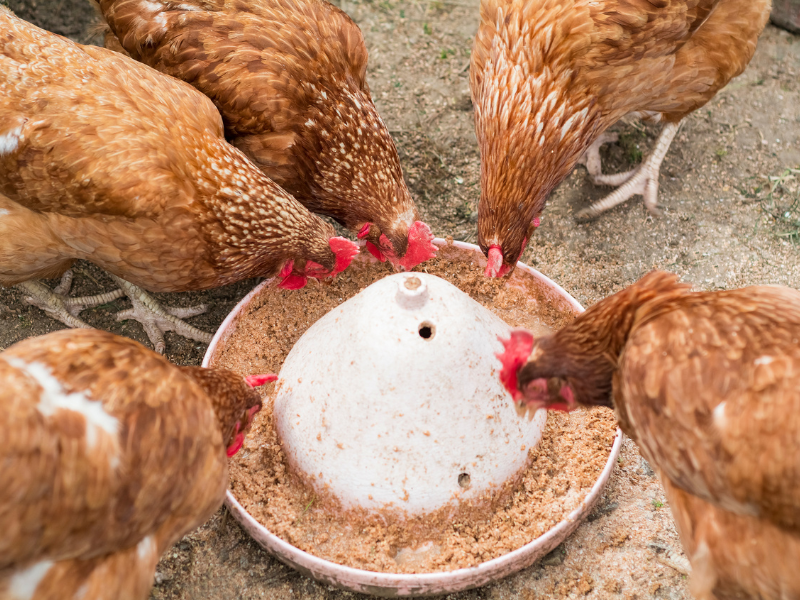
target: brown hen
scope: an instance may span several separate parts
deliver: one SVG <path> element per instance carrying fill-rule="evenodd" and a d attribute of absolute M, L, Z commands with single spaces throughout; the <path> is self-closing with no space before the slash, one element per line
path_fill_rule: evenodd
<path fill-rule="evenodd" d="M 253 277 L 279 274 L 287 288 L 303 287 L 307 276 L 322 277 L 343 270 L 357 251 L 356 244 L 334 236 L 333 229 L 269 179 L 239 151 L 224 140 L 222 122 L 211 101 L 191 87 L 117 53 L 91 46 L 82 46 L 34 27 L 0 7 L 0 285 L 22 284 L 38 305 L 71 326 L 87 326 L 75 316 L 80 309 L 109 300 L 108 295 L 87 299 L 66 299 L 30 279 L 60 276 L 75 259 L 86 259 L 109 271 L 133 301 L 133 309 L 121 313 L 120 318 L 139 318 L 159 352 L 164 350 L 163 331 L 171 329 L 205 342 L 211 337 L 176 318 L 198 313 L 195 309 L 165 310 L 135 285 L 154 292 L 204 290 Z"/>
<path fill-rule="evenodd" d="M 535 341 L 527 332 L 516 331 L 501 360 L 504 365 L 503 380 L 522 408 L 569 410 L 578 406 L 614 406 L 621 429 L 637 443 L 643 455 L 659 472 L 687 554 L 692 564 L 692 590 L 699 599 L 759 598 L 764 600 L 800 597 L 800 397 L 800 292 L 782 287 L 753 287 L 730 291 L 693 293 L 673 275 L 655 271 L 630 287 L 596 304 L 559 332 Z"/>
<path fill-rule="evenodd" d="M 489 258 L 486 275 L 499 276 L 512 270 L 537 226 L 549 194 L 582 159 L 596 182 L 622 186 L 608 197 L 581 212 L 582 216 L 594 216 L 636 194 L 643 194 L 648 209 L 656 210 L 659 167 L 683 117 L 707 103 L 729 80 L 743 71 L 755 51 L 757 39 L 769 16 L 770 0 L 481 0 L 481 24 L 473 48 L 470 79 L 481 158 L 481 194 L 478 223 L 480 245 Z M 599 145 L 614 138 L 602 133 L 621 118 L 631 113 L 666 123 L 651 155 L 634 171 L 612 176 L 601 175 Z"/>
<path fill-rule="evenodd" d="M 196 87 L 214 101 L 223 118 L 227 138 L 271 177 L 312 211 L 332 217 L 368 241 L 372 254 L 408 269 L 436 254 L 429 227 L 422 223 L 403 179 L 396 148 L 372 101 L 366 81 L 367 52 L 360 29 L 345 13 L 323 0 L 186 0 L 179 3 L 165 0 L 97 0 L 111 31 L 106 47 L 122 47 L 130 56 Z"/>
<path fill-rule="evenodd" d="M 252 418 L 262 405 L 260 395 L 241 377 L 228 371 L 176 366 L 136 342 L 101 331 L 61 331 L 21 342 L 0 353 L 0 429 L 2 466 L 0 476 L 0 598 L 35 600 L 78 598 L 85 600 L 147 599 L 159 557 L 183 535 L 204 522 L 221 505 L 228 482 L 228 457 L 238 450 Z M 248 379 L 259 385 L 270 377 L 254 376 Z"/>

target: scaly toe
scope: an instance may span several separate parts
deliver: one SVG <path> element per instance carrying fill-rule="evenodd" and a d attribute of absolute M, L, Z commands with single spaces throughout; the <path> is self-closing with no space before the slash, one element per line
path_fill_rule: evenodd
<path fill-rule="evenodd" d="M 656 141 L 655 147 L 650 154 L 636 170 L 613 176 L 599 176 L 594 179 L 600 183 L 615 185 L 621 183 L 620 187 L 604 198 L 578 213 L 577 217 L 581 219 L 594 217 L 611 208 L 638 194 L 643 195 L 645 204 L 650 213 L 655 215 L 660 214 L 657 204 L 659 170 L 671 143 L 680 127 L 680 123 L 666 123 Z"/>
<path fill-rule="evenodd" d="M 202 313 L 208 308 L 204 305 L 182 308 L 165 308 L 146 292 L 140 288 L 112 274 L 113 279 L 118 283 L 132 302 L 132 308 L 117 313 L 116 317 L 117 321 L 129 319 L 135 320 L 141 323 L 156 351 L 162 354 L 165 350 L 164 333 L 168 331 L 173 331 L 180 335 L 200 342 L 209 343 L 213 337 L 210 333 L 201 330 L 181 320 Z"/>
<path fill-rule="evenodd" d="M 634 177 L 640 170 L 640 165 L 635 168 L 621 173 L 613 174 L 602 174 L 590 177 L 595 185 L 601 185 L 615 187 L 620 186 Z"/>
<path fill-rule="evenodd" d="M 118 289 L 112 291 L 92 296 L 72 298 L 74 297 L 67 297 L 63 298 L 63 303 L 66 310 L 75 317 L 84 310 L 109 303 L 125 295 L 122 289 Z"/>
<path fill-rule="evenodd" d="M 79 318 L 69 310 L 59 296 L 53 294 L 51 298 L 43 298 L 42 294 L 35 296 L 25 296 L 23 300 L 27 304 L 34 306 L 40 309 L 52 318 L 61 322 L 73 328 L 92 328 L 91 326 Z M 39 284 L 43 288 L 50 291 L 44 284 Z M 28 284 L 39 283 L 37 282 L 25 282 Z"/>
<path fill-rule="evenodd" d="M 57 295 L 64 295 L 68 294 L 71 288 L 72 283 L 74 275 L 72 269 L 68 269 L 68 270 L 64 272 L 58 285 L 53 289 L 53 293 Z"/>
<path fill-rule="evenodd" d="M 38 307 L 52 317 L 71 327 L 80 328 L 92 328 L 78 317 L 79 313 L 86 309 L 109 302 L 123 295 L 122 290 L 115 290 L 111 292 L 91 296 L 72 298 L 64 295 L 71 285 L 72 275 L 67 272 L 57 287 L 52 290 L 39 281 L 28 281 L 17 285 L 30 294 L 23 299 L 26 303 Z M 66 290 L 64 293 L 57 290 Z"/>
<path fill-rule="evenodd" d="M 581 220 L 592 218 L 622 203 L 637 194 L 644 195 L 647 189 L 648 181 L 650 178 L 646 171 L 641 170 L 630 178 L 622 185 L 613 192 L 597 202 L 582 210 L 577 214 L 577 218 Z"/>
<path fill-rule="evenodd" d="M 191 318 L 207 312 L 209 307 L 205 304 L 189 307 L 165 307 L 166 312 L 175 317 L 181 319 Z"/>
<path fill-rule="evenodd" d="M 71 297 L 67 295 L 70 292 L 74 277 L 74 272 L 69 268 L 62 276 L 60 282 L 52 289 L 52 294 L 60 300 L 60 303 L 69 314 L 77 318 L 80 312 L 84 310 L 108 303 L 123 296 L 124 292 L 120 289 L 90 296 L 78 297 Z"/>
<path fill-rule="evenodd" d="M 615 142 L 619 139 L 617 133 L 608 133 L 604 132 L 588 147 L 582 156 L 578 159 L 577 163 L 585 166 L 591 178 L 602 177 L 602 165 L 599 150 L 603 144 Z"/>

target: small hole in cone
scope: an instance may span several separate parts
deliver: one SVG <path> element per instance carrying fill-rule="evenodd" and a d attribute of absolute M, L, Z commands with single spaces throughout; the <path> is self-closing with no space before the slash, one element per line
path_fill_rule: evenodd
<path fill-rule="evenodd" d="M 424 339 L 429 340 L 433 338 L 435 334 L 435 326 L 427 321 L 420 324 L 418 331 L 419 335 Z"/>
<path fill-rule="evenodd" d="M 465 489 L 469 487 L 471 479 L 470 480 L 470 475 L 467 473 L 461 473 L 458 477 L 458 483 L 460 487 Z"/>

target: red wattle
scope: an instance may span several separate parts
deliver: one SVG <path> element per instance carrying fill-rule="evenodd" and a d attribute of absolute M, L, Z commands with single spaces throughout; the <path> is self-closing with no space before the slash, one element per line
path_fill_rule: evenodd
<path fill-rule="evenodd" d="M 574 394 L 572 390 L 569 386 L 566 385 L 561 388 L 559 392 L 561 396 L 565 399 L 568 404 L 574 404 L 575 402 L 574 398 Z"/>
<path fill-rule="evenodd" d="M 362 227 L 357 234 L 357 239 L 362 239 L 368 235 L 372 224 L 368 222 L 362 226 Z"/>
<path fill-rule="evenodd" d="M 245 437 L 244 433 L 237 433 L 234 438 L 233 442 L 227 449 L 226 453 L 229 458 L 233 456 L 240 450 L 243 445 Z M 238 429 L 238 422 L 237 427 Z"/>
<path fill-rule="evenodd" d="M 317 279 L 321 279 L 331 274 L 326 270 L 324 266 L 311 260 L 307 260 L 303 273 L 307 277 L 312 277 Z"/>
<path fill-rule="evenodd" d="M 278 275 L 279 277 L 284 278 L 288 277 L 291 273 L 293 269 L 294 264 L 294 260 L 288 260 L 284 265 L 280 271 Z"/>
<path fill-rule="evenodd" d="M 377 246 L 372 243 L 368 241 L 366 243 L 366 247 L 370 254 L 374 257 L 381 262 L 385 262 L 386 258 Z"/>
<path fill-rule="evenodd" d="M 518 388 L 517 372 L 528 360 L 534 346 L 534 337 L 528 330 L 512 330 L 509 338 L 505 340 L 499 338 L 504 347 L 504 351 L 496 355 L 502 364 L 502 368 L 499 377 L 502 384 L 516 402 L 524 395 Z"/>
<path fill-rule="evenodd" d="M 289 290 L 294 290 L 303 288 L 307 282 L 307 276 L 294 272 L 292 273 L 285 277 L 278 286 L 278 287 Z"/>

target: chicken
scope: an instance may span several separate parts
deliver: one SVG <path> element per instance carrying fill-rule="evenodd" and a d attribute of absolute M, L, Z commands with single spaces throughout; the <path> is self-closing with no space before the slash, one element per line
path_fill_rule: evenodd
<path fill-rule="evenodd" d="M 481 153 L 481 195 L 478 213 L 479 244 L 488 257 L 487 276 L 502 276 L 513 269 L 538 224 L 548 196 L 581 159 L 597 183 L 622 186 L 609 196 L 578 214 L 592 217 L 636 194 L 643 194 L 647 208 L 656 211 L 659 167 L 684 117 L 710 100 L 729 80 L 742 72 L 755 51 L 757 39 L 769 16 L 770 0 L 481 0 L 481 22 L 471 57 L 470 84 L 475 110 L 475 125 Z M 651 155 L 636 169 L 619 175 L 601 175 L 598 145 L 616 138 L 604 131 L 624 116 L 633 114 L 665 123 Z"/>
<path fill-rule="evenodd" d="M 17 343 L 0 354 L 0 434 L 2 438 L 0 480 L 0 596 L 3 600 L 110 599 L 146 599 L 150 591 L 158 558 L 183 535 L 204 522 L 221 506 L 228 483 L 228 457 L 240 448 L 253 415 L 261 408 L 261 397 L 251 386 L 274 380 L 275 376 L 250 376 L 247 381 L 228 370 L 177 366 L 132 340 L 96 330 L 61 331 Z"/>
<path fill-rule="evenodd" d="M 159 352 L 164 350 L 163 331 L 170 330 L 208 343 L 210 336 L 178 319 L 198 312 L 193 309 L 164 309 L 140 288 L 155 292 L 204 290 L 258 276 L 280 275 L 284 288 L 302 287 L 308 277 L 324 277 L 344 270 L 358 250 L 356 243 L 334 236 L 333 228 L 308 210 L 267 177 L 238 150 L 224 140 L 222 122 L 211 101 L 191 87 L 117 53 L 91 46 L 82 46 L 30 25 L 0 6 L 0 285 L 21 284 L 37 305 L 71 326 L 87 326 L 76 317 L 78 309 L 108 301 L 108 295 L 85 299 L 66 299 L 31 279 L 58 277 L 77 259 L 86 259 L 107 270 L 130 298 L 134 306 L 117 317 L 139 319 Z M 63 294 L 68 286 L 68 278 L 58 293 Z"/>
<path fill-rule="evenodd" d="M 184 0 L 179 3 L 166 0 L 96 0 L 110 28 L 106 47 L 123 48 L 131 57 L 189 83 L 212 99 L 223 117 L 227 137 L 268 175 L 314 212 L 330 216 L 367 241 L 367 248 L 378 258 L 408 269 L 436 255 L 429 226 L 422 223 L 404 181 L 396 148 L 373 103 L 366 81 L 367 51 L 359 28 L 345 13 L 324 0 Z"/>
<path fill-rule="evenodd" d="M 692 590 L 698 599 L 759 598 L 763 600 L 800 597 L 800 416 L 800 292 L 786 288 L 763 286 L 728 291 L 692 293 L 671 274 L 655 271 L 628 288 L 594 305 L 564 329 L 535 341 L 526 331 L 515 332 L 501 357 L 503 381 L 524 411 L 542 408 L 569 410 L 579 406 L 613 406 L 622 430 L 637 443 L 644 457 L 658 470 L 684 547 L 692 565 Z"/>

